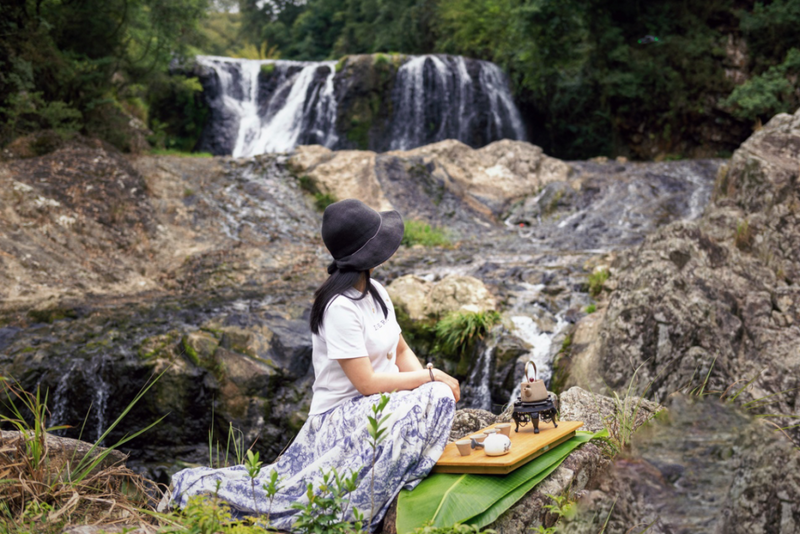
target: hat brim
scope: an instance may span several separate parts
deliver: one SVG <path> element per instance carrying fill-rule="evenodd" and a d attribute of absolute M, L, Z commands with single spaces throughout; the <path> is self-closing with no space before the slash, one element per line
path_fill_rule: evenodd
<path fill-rule="evenodd" d="M 355 270 L 368 270 L 378 266 L 391 258 L 400 246 L 404 233 L 404 224 L 400 213 L 393 210 L 378 213 L 381 217 L 381 225 L 376 235 L 359 250 L 347 257 L 336 261 L 340 268 L 346 266 Z"/>

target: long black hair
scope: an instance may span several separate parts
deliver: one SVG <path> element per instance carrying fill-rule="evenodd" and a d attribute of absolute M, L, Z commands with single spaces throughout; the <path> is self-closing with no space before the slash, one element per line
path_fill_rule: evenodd
<path fill-rule="evenodd" d="M 314 302 L 312 306 L 310 317 L 310 326 L 312 333 L 319 334 L 319 329 L 323 322 L 324 314 L 329 303 L 338 295 L 342 295 L 353 300 L 361 300 L 369 294 L 383 311 L 385 319 L 388 315 L 388 310 L 376 287 L 372 285 L 370 271 L 342 270 L 335 269 L 329 277 L 314 293 Z M 363 275 L 365 282 L 365 287 L 360 297 L 353 298 L 343 294 L 358 283 Z"/>

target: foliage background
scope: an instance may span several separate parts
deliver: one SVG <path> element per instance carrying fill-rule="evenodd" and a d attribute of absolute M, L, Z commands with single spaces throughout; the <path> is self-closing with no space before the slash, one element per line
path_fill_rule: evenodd
<path fill-rule="evenodd" d="M 129 120 L 136 117 L 149 127 L 150 142 L 163 148 L 192 149 L 208 114 L 196 78 L 168 74 L 169 66 L 196 53 L 308 60 L 333 59 L 355 53 L 452 53 L 493 61 L 508 72 L 517 101 L 528 123 L 530 140 L 563 159 L 624 155 L 639 158 L 726 155 L 756 127 L 777 112 L 792 111 L 800 105 L 800 1 L 709 0 L 704 2 L 621 0 L 123 0 L 1 0 L 0 5 L 0 146 L 36 129 L 54 129 L 66 136 L 72 131 L 100 137 L 131 151 Z"/>

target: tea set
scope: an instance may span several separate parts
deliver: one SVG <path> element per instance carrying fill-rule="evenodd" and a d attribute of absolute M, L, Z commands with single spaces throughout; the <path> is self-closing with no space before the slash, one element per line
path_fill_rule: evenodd
<path fill-rule="evenodd" d="M 557 408 L 555 395 L 548 392 L 543 380 L 537 378 L 537 369 L 534 361 L 527 361 L 525 368 L 525 375 L 520 387 L 520 395 L 514 403 L 514 408 L 512 416 L 516 424 L 515 432 L 519 431 L 520 426 L 525 426 L 528 422 L 532 422 L 534 427 L 534 433 L 539 434 L 539 420 L 551 422 L 557 427 L 556 416 Z M 482 449 L 487 456 L 501 456 L 509 453 L 512 445 L 510 437 L 511 423 L 502 423 L 482 432 L 483 434 L 472 436 L 455 442 L 461 456 L 469 456 L 473 450 Z M 533 378 L 528 374 L 529 366 L 533 366 Z"/>

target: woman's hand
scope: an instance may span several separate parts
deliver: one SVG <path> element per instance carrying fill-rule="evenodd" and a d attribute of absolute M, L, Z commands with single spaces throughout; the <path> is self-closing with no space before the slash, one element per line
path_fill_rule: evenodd
<path fill-rule="evenodd" d="M 445 383 L 451 389 L 456 402 L 460 401 L 460 388 L 459 381 L 446 373 L 438 369 L 433 369 L 433 372 L 435 380 Z"/>

